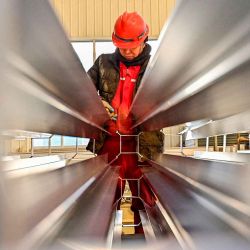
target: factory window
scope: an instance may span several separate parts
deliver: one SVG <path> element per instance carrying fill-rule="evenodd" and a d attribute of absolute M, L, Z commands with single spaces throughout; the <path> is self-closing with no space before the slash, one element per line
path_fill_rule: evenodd
<path fill-rule="evenodd" d="M 51 138 L 51 146 L 53 147 L 70 146 L 75 146 L 77 137 L 63 136 L 63 139 L 61 135 L 53 135 Z M 48 147 L 49 145 L 49 138 L 43 138 L 41 139 L 34 139 L 33 142 L 35 147 Z M 86 146 L 88 143 L 89 139 L 87 138 L 78 138 L 78 145 L 81 146 Z"/>
<path fill-rule="evenodd" d="M 89 141 L 89 139 L 87 138 L 78 138 L 78 145 L 80 145 L 87 146 L 87 145 Z"/>
<path fill-rule="evenodd" d="M 51 146 L 58 146 L 56 147 L 61 146 L 61 136 L 59 135 L 54 135 L 51 139 Z"/>
<path fill-rule="evenodd" d="M 102 54 L 111 53 L 113 53 L 114 52 L 116 48 L 112 42 L 96 42 L 96 58 Z"/>
<path fill-rule="evenodd" d="M 49 145 L 49 137 L 46 138 L 36 139 L 37 138 L 33 139 L 33 145 L 36 147 L 48 147 Z M 51 138 L 51 146 L 58 147 L 62 146 L 61 145 L 61 136 L 59 135 L 53 135 Z"/>
<path fill-rule="evenodd" d="M 77 138 L 75 137 L 64 136 L 63 139 L 63 146 L 75 146 L 76 144 L 76 142 Z M 78 138 L 78 144 L 79 146 L 81 145 L 85 145 L 85 147 L 88 143 L 89 139 L 85 138 Z"/>
<path fill-rule="evenodd" d="M 93 54 L 93 42 L 71 42 L 72 46 L 79 58 L 83 66 L 86 71 L 92 66 L 94 61 Z M 112 41 L 105 41 L 107 42 L 101 41 L 97 41 L 95 44 L 95 56 L 96 58 L 100 55 L 104 53 L 112 53 L 114 52 L 116 48 L 113 44 Z M 152 46 L 151 56 L 152 54 L 152 57 L 155 53 L 158 47 L 159 41 L 157 40 L 152 40 L 147 42 Z"/>
<path fill-rule="evenodd" d="M 91 42 L 72 42 L 71 44 L 83 66 L 86 71 L 93 65 L 93 43 Z"/>
<path fill-rule="evenodd" d="M 45 138 L 47 139 L 33 139 L 33 145 L 36 147 L 48 147 L 49 143 L 49 139 Z"/>

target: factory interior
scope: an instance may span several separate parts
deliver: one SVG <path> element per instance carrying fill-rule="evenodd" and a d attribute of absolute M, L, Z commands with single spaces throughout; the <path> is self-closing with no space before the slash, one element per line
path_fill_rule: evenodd
<path fill-rule="evenodd" d="M 1 0 L 0 7 L 0 250 L 109 250 L 143 250 L 250 250 L 250 82 L 250 0 L 244 0 L 83 0 Z M 120 145 L 115 160 L 122 156 L 133 155 L 138 158 L 138 167 L 143 174 L 138 178 L 124 178 L 119 173 L 119 166 L 114 166 L 106 154 L 98 154 L 96 144 L 101 134 L 108 134 L 105 125 L 110 118 L 94 85 L 87 72 L 100 55 L 114 52 L 116 48 L 111 39 L 115 21 L 124 11 L 140 13 L 149 26 L 148 44 L 152 47 L 151 56 L 129 111 L 134 120 L 133 128 L 141 130 L 136 134 L 122 134 L 117 131 Z M 144 136 L 152 131 L 159 131 L 163 137 L 162 153 L 156 152 L 148 158 L 140 149 Z M 137 144 L 135 151 L 131 152 L 122 146 L 127 137 L 133 137 Z M 143 209 L 139 210 L 139 222 L 135 221 L 135 213 L 131 207 L 137 200 L 143 204 Z M 144 184 L 149 189 L 154 203 L 149 205 L 144 195 Z M 124 183 L 124 192 L 116 200 L 119 183 Z M 92 152 L 86 148 L 90 141 L 94 143 Z M 137 186 L 136 194 L 131 191 L 130 186 Z"/>

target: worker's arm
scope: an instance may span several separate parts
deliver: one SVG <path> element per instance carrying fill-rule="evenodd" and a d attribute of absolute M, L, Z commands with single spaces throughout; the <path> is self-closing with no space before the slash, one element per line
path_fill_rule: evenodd
<path fill-rule="evenodd" d="M 102 101 L 102 102 L 111 119 L 114 120 L 118 119 L 117 118 L 117 114 L 116 114 L 114 109 L 107 101 L 103 100 Z"/>
<path fill-rule="evenodd" d="M 88 70 L 88 74 L 92 80 L 98 92 L 100 90 L 99 85 L 100 84 L 99 81 L 100 81 L 99 70 L 100 56 L 99 56 L 92 67 Z M 102 98 L 102 102 L 111 119 L 114 120 L 116 120 L 117 116 L 114 112 L 114 110 L 112 106 L 106 101 L 101 97 Z"/>
<path fill-rule="evenodd" d="M 100 55 L 96 60 L 94 64 L 88 71 L 89 72 L 87 72 L 94 84 L 97 90 L 99 90 L 99 67 Z"/>
<path fill-rule="evenodd" d="M 249 142 L 249 138 L 248 138 L 241 136 L 238 138 L 238 142 Z"/>

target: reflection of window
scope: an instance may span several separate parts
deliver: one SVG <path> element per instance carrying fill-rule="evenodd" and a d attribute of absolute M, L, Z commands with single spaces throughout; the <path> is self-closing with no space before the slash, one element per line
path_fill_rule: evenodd
<path fill-rule="evenodd" d="M 54 147 L 72 146 L 76 146 L 76 140 L 78 140 L 78 146 L 85 146 L 88 144 L 89 140 L 88 138 L 81 138 L 66 136 L 57 135 L 53 135 L 51 138 L 51 146 Z M 49 138 L 44 138 L 42 139 L 33 139 L 33 145 L 36 147 L 48 147 L 49 145 Z M 63 139 L 63 144 L 62 142 Z"/>
<path fill-rule="evenodd" d="M 75 146 L 76 144 L 76 140 L 78 139 L 78 145 L 87 145 L 89 140 L 90 139 L 84 138 L 80 138 L 65 136 L 63 138 L 63 146 Z"/>
<path fill-rule="evenodd" d="M 86 147 L 89 141 L 89 139 L 87 138 L 78 138 L 78 145 L 86 145 Z"/>
<path fill-rule="evenodd" d="M 49 139 L 45 138 L 47 139 L 33 139 L 33 145 L 36 147 L 48 147 L 49 143 Z"/>
<path fill-rule="evenodd" d="M 77 138 L 73 137 L 64 136 L 63 141 L 63 146 L 72 146 L 76 145 L 76 139 Z"/>
<path fill-rule="evenodd" d="M 52 135 L 51 142 L 51 146 L 61 146 L 61 136 L 59 135 L 54 135 L 53 137 Z"/>
<path fill-rule="evenodd" d="M 49 145 L 49 138 L 45 138 L 43 139 L 33 139 L 33 145 L 36 147 L 48 147 Z M 55 146 L 60 147 L 61 145 L 61 136 L 59 135 L 53 135 L 51 138 L 51 146 Z"/>

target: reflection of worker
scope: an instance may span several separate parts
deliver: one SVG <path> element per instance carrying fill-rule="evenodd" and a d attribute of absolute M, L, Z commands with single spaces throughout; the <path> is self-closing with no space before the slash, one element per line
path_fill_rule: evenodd
<path fill-rule="evenodd" d="M 240 149 L 240 144 L 243 143 L 245 144 L 245 149 L 249 149 L 249 138 L 243 136 L 239 136 L 241 137 L 238 137 L 237 142 L 238 140 L 238 149 Z"/>
<path fill-rule="evenodd" d="M 147 43 L 149 28 L 141 16 L 135 12 L 131 13 L 124 12 L 116 21 L 112 38 L 114 44 L 117 48 L 114 54 L 102 54 L 96 61 L 88 73 L 92 79 L 102 99 L 103 103 L 111 118 L 105 127 L 112 135 L 102 134 L 100 140 L 96 141 L 95 145 L 96 153 L 101 154 L 108 153 L 108 159 L 110 163 L 120 153 L 120 136 L 115 132 L 119 131 L 120 134 L 131 135 L 139 133 L 138 129 L 132 129 L 133 121 L 132 117 L 129 113 L 132 101 L 141 81 L 150 57 L 151 47 Z M 138 156 L 135 154 L 121 154 L 111 165 L 120 165 L 120 177 L 128 179 L 136 179 L 142 176 L 141 170 L 138 166 Z M 154 132 L 148 132 L 140 135 L 140 152 L 147 158 L 153 158 L 154 154 L 162 151 L 163 138 L 161 132 L 158 131 Z M 122 152 L 136 152 L 136 138 L 131 136 L 122 137 Z M 141 196 L 148 205 L 155 204 L 150 192 L 144 181 L 141 179 Z M 135 223 L 139 222 L 139 217 L 138 210 L 143 209 L 143 205 L 139 199 L 133 199 L 131 207 L 135 214 Z M 133 196 L 138 196 L 137 182 L 133 181 L 129 181 L 130 188 Z M 91 140 L 87 148 L 92 150 L 93 144 Z M 117 198 L 121 196 L 121 190 L 117 189 Z M 117 186 L 121 185 L 124 190 L 124 181 Z"/>

